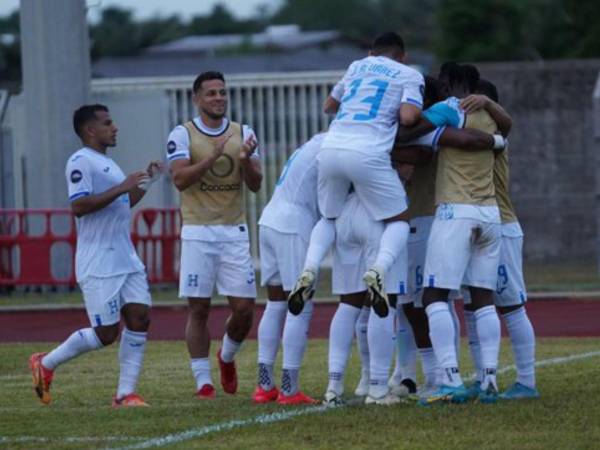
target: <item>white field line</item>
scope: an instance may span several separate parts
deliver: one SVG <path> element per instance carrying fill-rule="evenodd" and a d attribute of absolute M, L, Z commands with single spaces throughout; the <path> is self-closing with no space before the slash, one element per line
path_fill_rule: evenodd
<path fill-rule="evenodd" d="M 0 437 L 0 444 L 9 443 L 9 444 L 30 442 L 35 443 L 50 443 L 54 441 L 64 443 L 98 442 L 109 441 L 136 441 L 150 439 L 147 437 L 115 436 L 97 436 L 63 437 L 49 438 L 51 437 L 27 436 L 19 436 L 17 437 Z"/>
<path fill-rule="evenodd" d="M 197 428 L 193 428 L 189 430 L 160 437 L 150 439 L 146 441 L 124 447 L 114 448 L 111 450 L 133 450 L 153 448 L 158 448 L 177 443 L 204 436 L 211 433 L 217 433 L 258 424 L 267 424 L 285 421 L 295 417 L 313 414 L 320 414 L 335 408 L 320 405 L 295 409 L 287 411 L 261 415 L 246 419 L 237 419 Z M 536 367 L 550 366 L 600 356 L 600 350 L 562 357 L 556 357 L 543 360 L 536 362 Z M 509 365 L 498 370 L 498 374 L 505 373 L 516 369 L 515 365 Z"/>

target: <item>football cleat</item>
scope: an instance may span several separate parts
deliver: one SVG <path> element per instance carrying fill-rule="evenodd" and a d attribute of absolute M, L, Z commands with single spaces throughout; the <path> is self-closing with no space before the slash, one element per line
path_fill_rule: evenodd
<path fill-rule="evenodd" d="M 479 393 L 478 399 L 480 403 L 490 404 L 498 402 L 498 391 L 496 387 L 493 383 L 489 383 L 485 390 L 481 389 Z"/>
<path fill-rule="evenodd" d="M 393 393 L 389 390 L 385 395 L 376 398 L 369 395 L 365 398 L 365 405 L 369 405 L 371 404 L 388 406 L 404 402 L 400 397 Z"/>
<path fill-rule="evenodd" d="M 345 405 L 345 401 L 341 395 L 333 391 L 327 391 L 324 397 L 323 404 L 324 405 L 330 407 L 339 407 Z"/>
<path fill-rule="evenodd" d="M 444 385 L 441 386 L 427 397 L 421 399 L 418 403 L 422 406 L 426 406 L 437 403 L 465 403 L 468 399 L 467 391 L 464 385 L 462 385 L 455 387 Z"/>
<path fill-rule="evenodd" d="M 412 380 L 408 378 L 404 378 L 400 383 L 397 383 L 392 379 L 389 380 L 388 385 L 392 393 L 402 398 L 416 398 L 417 388 L 416 383 Z"/>
<path fill-rule="evenodd" d="M 367 286 L 372 310 L 380 317 L 385 318 L 389 313 L 390 307 L 388 298 L 384 286 L 384 279 L 383 272 L 376 268 L 371 268 L 364 274 L 363 279 Z"/>
<path fill-rule="evenodd" d="M 200 400 L 211 400 L 216 398 L 216 391 L 213 385 L 208 383 L 203 385 L 202 386 L 196 393 L 195 396 Z"/>
<path fill-rule="evenodd" d="M 116 408 L 139 407 L 149 407 L 142 397 L 135 393 L 131 393 L 119 399 L 116 398 L 116 396 L 113 398 L 112 407 L 118 409 Z"/>
<path fill-rule="evenodd" d="M 29 359 L 29 365 L 32 375 L 33 387 L 37 395 L 42 403 L 48 405 L 51 401 L 50 388 L 53 378 L 53 371 L 44 367 L 41 362 L 46 353 L 33 353 Z"/>
<path fill-rule="evenodd" d="M 417 389 L 417 397 L 419 400 L 424 399 L 431 396 L 434 392 L 438 390 L 438 386 L 434 385 L 423 385 Z"/>
<path fill-rule="evenodd" d="M 540 396 L 538 389 L 528 387 L 516 381 L 509 389 L 499 395 L 499 400 L 511 400 L 534 399 L 538 399 Z"/>
<path fill-rule="evenodd" d="M 234 394 L 237 392 L 238 382 L 236 366 L 234 361 L 227 363 L 222 360 L 221 355 L 221 349 L 219 349 L 217 353 L 217 358 L 219 366 L 221 378 L 221 384 L 224 391 L 229 394 Z"/>
<path fill-rule="evenodd" d="M 316 273 L 309 269 L 305 269 L 300 275 L 293 289 L 288 296 L 288 310 L 294 315 L 299 315 L 302 311 L 304 307 L 305 301 L 311 297 L 313 291 L 313 287 L 316 277 Z"/>
<path fill-rule="evenodd" d="M 481 393 L 481 382 L 479 381 L 475 381 L 475 382 L 467 387 L 467 394 L 468 400 L 474 400 L 478 398 L 479 398 L 479 394 Z"/>
<path fill-rule="evenodd" d="M 367 395 L 368 393 L 369 385 L 370 381 L 368 377 L 364 376 L 361 376 L 360 380 L 354 392 L 355 396 L 363 397 Z"/>
<path fill-rule="evenodd" d="M 262 404 L 272 402 L 278 400 L 278 396 L 280 395 L 279 391 L 276 386 L 269 390 L 264 390 L 261 386 L 257 386 L 252 396 L 253 403 Z"/>
<path fill-rule="evenodd" d="M 277 403 L 281 405 L 289 405 L 312 404 L 316 404 L 320 403 L 319 401 L 310 397 L 306 395 L 300 391 L 295 394 L 288 396 L 284 395 L 283 393 L 279 393 L 279 395 L 277 399 Z"/>

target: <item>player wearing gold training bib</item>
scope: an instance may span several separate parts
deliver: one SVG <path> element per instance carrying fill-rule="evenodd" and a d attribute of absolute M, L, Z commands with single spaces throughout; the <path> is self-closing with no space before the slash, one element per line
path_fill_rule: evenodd
<path fill-rule="evenodd" d="M 166 147 L 172 180 L 181 194 L 181 210 L 183 222 L 181 233 L 181 255 L 179 295 L 188 298 L 189 312 L 186 330 L 186 340 L 191 359 L 191 366 L 197 385 L 197 398 L 214 398 L 215 392 L 212 382 L 208 357 L 210 342 L 207 324 L 211 297 L 216 283 L 219 294 L 227 296 L 232 313 L 227 322 L 222 346 L 217 354 L 221 375 L 221 383 L 225 392 L 232 394 L 237 391 L 237 376 L 234 357 L 251 328 L 256 292 L 255 275 L 249 248 L 244 202 L 246 187 L 254 192 L 259 190 L 262 178 L 256 138 L 250 127 L 229 121 L 224 115 L 227 108 L 227 93 L 223 75 L 218 72 L 205 72 L 198 76 L 193 85 L 194 100 L 200 116 L 172 130 Z"/>

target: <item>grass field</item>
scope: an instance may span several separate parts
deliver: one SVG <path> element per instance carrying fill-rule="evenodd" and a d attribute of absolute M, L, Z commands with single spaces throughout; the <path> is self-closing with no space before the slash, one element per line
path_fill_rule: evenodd
<path fill-rule="evenodd" d="M 524 266 L 525 276 L 529 292 L 573 292 L 600 291 L 600 280 L 595 263 L 587 264 L 539 265 Z M 45 291 L 25 292 L 21 289 L 8 293 L 0 294 L 0 307 L 29 307 L 53 305 L 70 305 L 83 306 L 83 300 L 78 288 L 70 292 L 61 287 L 59 292 Z M 179 299 L 176 287 L 170 286 L 156 287 L 152 286 L 153 303 L 183 304 L 185 300 Z M 317 290 L 316 299 L 331 298 L 331 275 L 330 270 L 325 268 L 321 272 L 320 280 Z M 266 299 L 266 289 L 259 287 L 258 292 L 259 301 Z M 225 299 L 216 295 L 213 299 L 213 304 L 224 303 Z"/>
<path fill-rule="evenodd" d="M 150 342 L 139 391 L 153 407 L 147 409 L 114 410 L 109 407 L 117 382 L 117 347 L 86 355 L 58 369 L 53 386 L 54 402 L 48 407 L 41 406 L 31 389 L 27 361 L 30 352 L 50 349 L 53 344 L 0 344 L 0 448 L 21 449 L 39 448 L 50 449 L 123 448 L 216 449 L 329 448 L 459 449 L 472 448 L 499 449 L 591 449 L 600 447 L 600 354 L 569 361 L 546 361 L 551 358 L 579 355 L 600 350 L 600 338 L 579 339 L 539 339 L 537 360 L 547 362 L 538 371 L 538 385 L 542 398 L 536 401 L 484 405 L 478 404 L 443 406 L 424 408 L 409 404 L 386 407 L 354 405 L 328 410 L 318 407 L 281 408 L 276 405 L 254 406 L 249 399 L 255 384 L 256 341 L 249 341 L 239 356 L 240 390 L 236 396 L 228 396 L 219 389 L 217 400 L 200 402 L 193 397 L 194 387 L 184 343 L 180 342 Z M 327 358 L 327 341 L 315 340 L 310 342 L 301 378 L 304 391 L 320 398 L 326 386 Z M 359 375 L 358 358 L 354 353 L 346 380 L 346 392 L 352 393 Z M 504 341 L 501 356 L 502 365 L 512 364 L 509 345 Z M 498 377 L 502 387 L 514 380 L 514 371 L 509 370 Z M 463 372 L 469 372 L 468 351 L 462 348 Z M 167 439 L 148 441 L 169 435 Z M 212 354 L 219 347 L 214 342 Z"/>

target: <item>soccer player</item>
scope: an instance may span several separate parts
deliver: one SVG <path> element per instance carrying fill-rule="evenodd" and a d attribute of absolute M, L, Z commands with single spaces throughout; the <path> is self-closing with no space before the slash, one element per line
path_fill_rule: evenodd
<path fill-rule="evenodd" d="M 405 189 L 391 165 L 390 156 L 399 122 L 407 127 L 416 123 L 421 113 L 423 78 L 419 72 L 403 64 L 406 55 L 401 37 L 394 33 L 385 33 L 374 40 L 369 56 L 351 64 L 340 82 L 335 86 L 325 105 L 325 112 L 337 114 L 331 125 L 324 141 L 318 164 L 318 193 L 319 209 L 324 219 L 312 230 L 310 247 L 315 246 L 319 249 L 329 248 L 334 238 L 335 228 L 334 220 L 340 215 L 352 184 L 358 197 L 374 221 L 384 221 L 385 227 L 377 256 L 363 276 L 370 296 L 373 311 L 382 318 L 388 315 L 389 307 L 383 277 L 406 246 L 407 237 L 409 232 Z M 301 304 L 303 295 L 310 291 L 324 254 L 309 247 L 306 264 L 289 299 L 291 308 Z"/>
<path fill-rule="evenodd" d="M 262 175 L 256 137 L 251 128 L 231 121 L 225 117 L 228 97 L 223 74 L 209 70 L 199 75 L 193 83 L 193 98 L 198 110 L 198 116 L 172 130 L 167 141 L 167 157 L 173 182 L 180 193 L 182 218 L 179 296 L 188 298 L 188 317 L 186 329 L 186 341 L 191 360 L 191 368 L 197 384 L 196 396 L 200 399 L 213 399 L 216 394 L 211 378 L 209 356 L 210 338 L 207 323 L 215 283 L 219 293 L 227 297 L 232 312 L 226 323 L 226 332 L 217 355 L 223 390 L 231 395 L 237 391 L 238 380 L 234 358 L 252 325 L 256 289 L 254 269 L 250 252 L 244 202 L 245 187 L 256 193 L 261 187 Z"/>
<path fill-rule="evenodd" d="M 534 330 L 525 308 L 527 297 L 522 268 L 522 255 L 523 233 L 509 194 L 509 182 L 508 149 L 497 154 L 494 166 L 494 183 L 502 224 L 502 234 L 497 286 L 493 296 L 495 304 L 508 330 L 517 369 L 517 380 L 508 390 L 500 394 L 499 398 L 508 400 L 517 399 L 539 398 L 539 393 L 536 388 L 535 373 L 535 337 Z M 499 109 L 497 88 L 488 80 L 480 80 L 477 89 L 478 95 L 472 95 L 463 100 L 462 104 L 466 112 L 470 112 L 483 109 L 493 112 Z M 479 376 L 473 388 L 477 389 L 481 383 L 483 375 L 481 364 L 479 339 L 475 329 L 474 314 L 470 305 L 465 304 L 465 316 L 469 337 L 469 345 Z M 502 132 L 507 135 L 510 127 L 510 118 L 503 120 L 507 125 Z"/>
<path fill-rule="evenodd" d="M 149 406 L 135 391 L 145 354 L 151 299 L 144 267 L 137 254 L 130 238 L 131 208 L 141 200 L 151 183 L 160 177 L 161 167 L 160 162 L 151 162 L 146 171 L 138 171 L 125 176 L 114 160 L 107 156 L 107 148 L 116 146 L 117 128 L 106 105 L 83 105 L 74 112 L 73 123 L 75 132 L 84 145 L 68 159 L 65 172 L 71 209 L 76 217 L 77 231 L 76 262 L 76 277 L 81 289 L 91 326 L 74 332 L 66 341 L 48 353 L 34 353 L 29 360 L 34 388 L 42 403 L 49 404 L 51 400 L 50 389 L 55 368 L 84 353 L 100 349 L 113 343 L 119 335 L 119 323 L 122 316 L 126 324 L 121 336 L 119 355 L 120 373 L 117 392 L 113 400 L 113 408 Z"/>
<path fill-rule="evenodd" d="M 458 369 L 455 326 L 448 305 L 448 295 L 451 290 L 458 290 L 463 283 L 468 286 L 475 311 L 475 320 L 481 348 L 481 360 L 485 373 L 479 397 L 481 402 L 494 402 L 497 398 L 496 373 L 500 341 L 500 323 L 493 304 L 492 293 L 496 286 L 497 272 L 500 250 L 500 215 L 495 196 L 493 178 L 494 152 L 466 152 L 459 149 L 444 147 L 438 153 L 436 181 L 436 214 L 428 241 L 424 274 L 424 286 L 423 300 L 428 318 L 430 336 L 437 359 L 442 369 L 442 384 L 439 390 L 426 399 L 425 403 L 441 401 L 464 402 L 468 397 Z M 487 112 L 481 111 L 466 115 L 460 107 L 458 98 L 473 92 L 477 85 L 479 75 L 475 68 L 457 65 L 449 71 L 449 84 L 454 96 L 433 106 L 424 115 L 428 121 L 438 126 L 445 125 L 464 126 L 492 133 L 497 132 L 497 125 Z"/>
<path fill-rule="evenodd" d="M 392 313 L 382 318 L 376 314 L 369 314 L 364 306 L 368 307 L 366 285 L 361 276 L 365 269 L 375 259 L 384 227 L 383 222 L 373 220 L 356 193 L 351 193 L 335 224 L 336 230 L 332 277 L 333 293 L 340 295 L 340 303 L 331 323 L 329 342 L 329 380 L 324 403 L 328 405 L 338 405 L 343 403 L 344 377 L 356 326 L 359 321 L 366 323 L 367 346 L 361 345 L 361 360 L 363 367 L 361 382 L 355 392 L 358 395 L 366 395 L 365 404 L 391 405 L 401 401 L 400 397 L 391 392 L 388 383 L 388 376 L 394 349 L 394 329 L 395 317 Z M 396 294 L 404 294 L 406 287 L 406 270 L 407 256 L 404 248 L 386 275 L 386 289 L 395 307 Z M 397 165 L 398 172 L 404 177 L 409 177 L 413 166 Z"/>
<path fill-rule="evenodd" d="M 299 315 L 286 314 L 288 309 L 287 298 L 302 268 L 312 229 L 319 218 L 317 203 L 317 159 L 325 134 L 321 133 L 313 137 L 290 156 L 277 182 L 273 196 L 264 209 L 259 222 L 260 259 L 262 284 L 267 286 L 268 300 L 258 328 L 258 384 L 252 398 L 257 404 L 276 400 L 281 404 L 293 404 L 314 403 L 317 401 L 300 392 L 298 384 L 299 372 L 307 342 L 308 328 L 313 309 L 312 301 L 307 301 Z M 283 329 L 283 364 L 281 392 L 276 388 L 273 376 L 273 369 Z"/>

